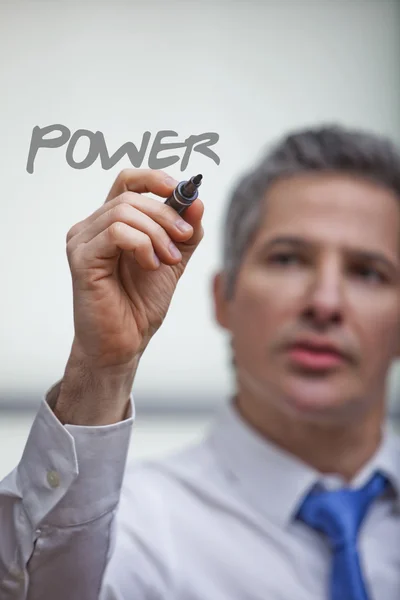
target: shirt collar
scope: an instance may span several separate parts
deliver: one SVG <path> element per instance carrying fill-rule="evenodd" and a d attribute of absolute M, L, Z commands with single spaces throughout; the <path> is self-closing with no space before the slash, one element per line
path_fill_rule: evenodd
<path fill-rule="evenodd" d="M 302 500 L 311 488 L 318 482 L 329 488 L 344 484 L 339 477 L 323 475 L 293 455 L 280 448 L 263 437 L 246 422 L 237 411 L 232 398 L 222 409 L 210 432 L 208 440 L 218 462 L 231 481 L 253 506 L 271 520 L 285 527 L 292 521 Z M 351 483 L 351 487 L 358 487 L 364 484 L 377 469 L 383 472 L 389 479 L 397 498 L 396 505 L 400 512 L 400 438 L 385 425 L 382 444 L 374 456 Z"/>
<path fill-rule="evenodd" d="M 383 428 L 382 442 L 376 453 L 371 459 L 361 470 L 352 482 L 352 487 L 359 487 L 365 484 L 375 471 L 379 471 L 387 477 L 391 485 L 395 498 L 396 509 L 400 512 L 400 440 L 399 435 L 395 433 L 390 423 L 386 423 Z"/>

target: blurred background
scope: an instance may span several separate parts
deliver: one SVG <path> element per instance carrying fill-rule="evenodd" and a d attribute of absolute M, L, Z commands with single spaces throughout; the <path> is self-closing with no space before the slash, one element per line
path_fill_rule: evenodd
<path fill-rule="evenodd" d="M 211 296 L 211 279 L 221 260 L 223 220 L 229 191 L 240 175 L 276 138 L 294 128 L 326 122 L 365 127 L 400 140 L 400 3 L 396 0 L 246 0 L 210 0 L 51 2 L 3 0 L 0 4 L 0 106 L 1 208 L 0 231 L 1 313 L 0 360 L 0 478 L 18 462 L 38 406 L 50 386 L 62 377 L 73 336 L 72 290 L 64 240 L 68 229 L 101 206 L 118 172 L 131 165 L 127 154 L 110 169 L 103 169 L 99 157 L 88 169 L 71 168 L 66 159 L 67 143 L 57 148 L 39 148 L 31 172 L 26 169 L 33 128 L 58 125 L 69 129 L 71 137 L 78 129 L 102 132 L 110 156 L 128 141 L 140 148 L 145 131 L 152 134 L 141 166 L 147 169 L 150 150 L 158 131 L 170 130 L 179 135 L 165 139 L 163 143 L 184 142 L 189 136 L 215 132 L 220 140 L 211 148 L 220 158 L 219 164 L 198 152 L 192 152 L 187 167 L 182 171 L 184 148 L 160 153 L 158 157 L 179 156 L 179 161 L 165 169 L 179 181 L 202 172 L 201 197 L 205 205 L 205 237 L 180 282 L 166 320 L 143 357 L 133 390 L 138 413 L 130 450 L 135 457 L 162 454 L 198 437 L 233 390 L 227 335 L 215 324 Z M 395 420 L 400 410 L 398 395 L 398 370 L 395 364 L 389 376 L 389 418 Z M 76 163 L 83 161 L 89 150 L 89 138 L 80 138 L 72 154 Z"/>

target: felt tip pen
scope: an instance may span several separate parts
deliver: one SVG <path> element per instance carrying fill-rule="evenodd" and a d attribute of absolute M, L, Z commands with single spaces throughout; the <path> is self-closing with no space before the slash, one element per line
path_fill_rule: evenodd
<path fill-rule="evenodd" d="M 164 203 L 175 209 L 180 214 L 190 206 L 198 197 L 198 189 L 202 181 L 202 173 L 192 177 L 187 181 L 180 181 L 169 198 Z"/>

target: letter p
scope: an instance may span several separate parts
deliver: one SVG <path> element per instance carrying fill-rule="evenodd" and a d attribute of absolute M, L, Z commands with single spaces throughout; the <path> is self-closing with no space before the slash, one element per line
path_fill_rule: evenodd
<path fill-rule="evenodd" d="M 38 125 L 33 128 L 27 163 L 26 169 L 29 174 L 32 174 L 34 170 L 34 162 L 39 148 L 57 148 L 62 146 L 69 140 L 71 133 L 68 128 L 60 124 L 56 124 L 40 128 Z M 47 139 L 44 139 L 45 136 L 54 131 L 59 131 L 61 135 Z"/>

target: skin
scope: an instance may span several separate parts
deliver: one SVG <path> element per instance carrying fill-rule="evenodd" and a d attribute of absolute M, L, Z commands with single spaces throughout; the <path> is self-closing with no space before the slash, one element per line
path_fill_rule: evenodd
<path fill-rule="evenodd" d="M 181 218 L 173 208 L 164 204 L 165 199 L 172 193 L 177 183 L 164 172 L 147 169 L 127 169 L 118 175 L 104 203 L 88 217 L 72 226 L 66 237 L 66 251 L 72 279 L 74 318 L 74 335 L 70 353 L 53 411 L 61 423 L 92 426 L 116 423 L 130 415 L 129 397 L 140 360 L 152 337 L 163 323 L 178 282 L 203 237 L 202 219 L 204 206 L 199 197 L 185 212 L 185 219 Z M 184 224 L 187 228 L 183 231 L 177 226 Z M 147 197 L 148 192 L 159 198 Z"/>
<path fill-rule="evenodd" d="M 400 219 L 399 200 L 391 190 L 362 178 L 338 174 L 303 174 L 277 180 L 265 196 L 262 222 L 244 257 L 236 284 L 234 299 L 227 301 L 223 293 L 223 271 L 213 277 L 213 291 L 216 321 L 230 333 L 236 368 L 236 405 L 243 418 L 261 435 L 323 473 L 336 473 L 350 481 L 376 451 L 381 439 L 384 418 L 387 374 L 393 360 L 400 355 L 400 262 L 399 247 Z M 298 367 L 290 357 L 286 346 L 303 334 L 330 340 L 346 352 L 346 359 L 338 366 L 318 373 Z M 273 240 L 282 237 L 296 237 L 298 242 L 281 242 L 271 245 Z M 382 260 L 369 258 L 364 253 L 374 253 Z"/>

